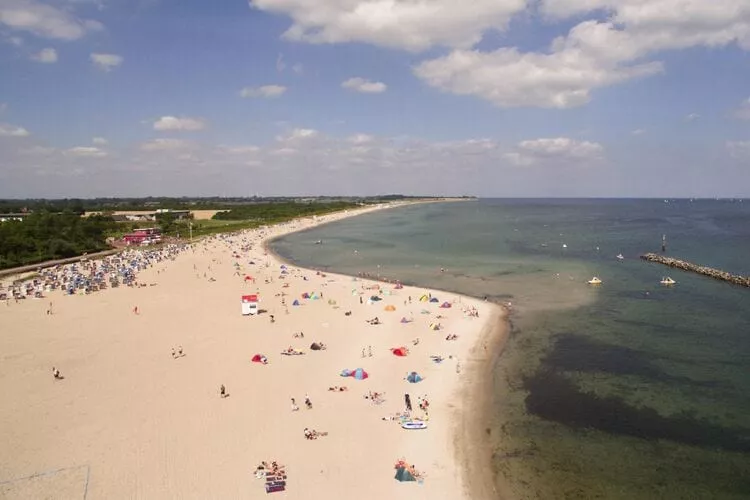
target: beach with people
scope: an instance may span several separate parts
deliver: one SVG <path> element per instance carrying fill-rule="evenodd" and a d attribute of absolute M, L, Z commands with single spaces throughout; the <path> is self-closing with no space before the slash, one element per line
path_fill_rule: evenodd
<path fill-rule="evenodd" d="M 356 215 L 392 207 L 386 204 L 203 239 L 193 243 L 155 250 L 141 249 L 99 260 L 44 270 L 30 286 L 5 278 L 2 288 L 10 294 L 0 308 L 0 387 L 6 403 L 0 407 L 0 498 L 260 498 L 272 493 L 276 498 L 394 498 L 481 499 L 495 496 L 484 419 L 492 368 L 505 334 L 502 308 L 492 303 L 452 293 L 300 268 L 271 253 L 266 243 L 281 236 Z M 258 306 L 244 315 L 243 296 Z M 25 299 L 13 300 L 15 289 L 31 291 Z"/>

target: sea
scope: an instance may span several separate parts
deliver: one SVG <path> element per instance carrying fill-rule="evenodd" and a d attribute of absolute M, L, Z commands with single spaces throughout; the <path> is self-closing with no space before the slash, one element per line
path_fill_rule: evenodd
<path fill-rule="evenodd" d="M 361 274 L 399 280 L 407 284 L 452 291 L 507 304 L 511 333 L 495 366 L 492 384 L 492 468 L 499 490 L 511 498 L 546 499 L 750 499 L 750 289 L 640 260 L 641 253 L 660 252 L 664 237 L 665 255 L 743 275 L 750 275 L 750 200 L 554 199 L 483 199 L 468 201 L 412 205 L 351 218 L 287 236 L 273 243 L 274 251 L 298 265 L 353 275 Z M 672 287 L 659 284 L 668 275 L 677 282 Z M 595 275 L 603 281 L 599 286 L 586 283 Z"/>

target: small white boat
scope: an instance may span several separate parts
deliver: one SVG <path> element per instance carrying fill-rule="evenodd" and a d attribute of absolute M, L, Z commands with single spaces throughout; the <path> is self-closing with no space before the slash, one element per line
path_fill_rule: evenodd
<path fill-rule="evenodd" d="M 624 256 L 621 254 L 619 254 L 615 257 L 619 260 L 624 260 Z"/>
<path fill-rule="evenodd" d="M 401 424 L 402 429 L 412 430 L 419 429 L 426 429 L 427 427 L 427 423 L 423 421 L 406 421 Z"/>
<path fill-rule="evenodd" d="M 589 284 L 593 285 L 597 285 L 602 284 L 602 280 L 595 276 L 593 278 L 586 282 Z"/>
<path fill-rule="evenodd" d="M 660 282 L 660 284 L 669 286 L 672 285 L 676 284 L 676 281 L 674 280 L 670 277 L 664 277 Z"/>

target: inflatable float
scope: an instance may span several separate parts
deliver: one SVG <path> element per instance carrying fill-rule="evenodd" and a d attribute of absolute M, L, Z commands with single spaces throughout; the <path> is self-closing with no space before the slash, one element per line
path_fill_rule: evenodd
<path fill-rule="evenodd" d="M 410 430 L 419 429 L 426 429 L 427 427 L 427 423 L 422 421 L 406 421 L 401 424 L 402 428 Z"/>

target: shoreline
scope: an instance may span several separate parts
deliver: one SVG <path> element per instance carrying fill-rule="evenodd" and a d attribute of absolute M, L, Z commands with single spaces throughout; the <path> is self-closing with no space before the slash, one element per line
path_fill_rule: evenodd
<path fill-rule="evenodd" d="M 0 312 L 3 330 L 11 333 L 0 340 L 0 387 L 15 404 L 0 411 L 0 441 L 7 445 L 0 452 L 0 492 L 17 499 L 22 488 L 35 488 L 35 496 L 43 496 L 43 488 L 70 489 L 81 479 L 73 471 L 39 482 L 39 470 L 73 470 L 71 466 L 84 463 L 91 466 L 90 496 L 96 498 L 112 497 L 113 492 L 193 498 L 234 497 L 262 487 L 244 470 L 259 459 L 279 459 L 293 471 L 284 498 L 347 497 L 368 485 L 366 498 L 411 498 L 415 493 L 445 500 L 495 498 L 490 464 L 475 459 L 492 455 L 478 423 L 484 418 L 492 396 L 481 389 L 501 347 L 503 308 L 472 297 L 414 286 L 390 288 L 377 281 L 289 265 L 289 275 L 279 277 L 279 265 L 285 261 L 268 247 L 270 242 L 281 236 L 372 211 L 404 206 L 398 203 L 295 221 L 201 240 L 175 258 L 144 269 L 137 280 L 153 283 L 148 287 L 110 289 L 87 296 L 62 296 L 54 291 L 47 300 L 25 300 Z M 379 416 L 398 410 L 401 391 L 431 400 L 428 431 L 409 431 Z M 427 475 L 424 483 L 401 484 L 393 479 L 393 458 L 405 457 Z M 343 382 L 357 391 L 370 389 L 388 394 L 382 409 L 354 394 L 333 394 L 323 389 Z M 259 293 L 266 313 L 252 319 L 239 314 L 239 294 Z M 276 356 L 292 342 L 304 350 L 312 339 L 332 344 L 323 353 L 297 357 Z M 315 411 L 288 412 L 288 398 L 308 393 L 316 403 Z M 372 373 L 372 380 L 340 379 L 337 370 L 361 366 Z M 307 444 L 298 434 L 304 425 L 331 433 L 331 437 Z M 305 301 L 297 308 L 285 306 L 283 302 L 315 290 L 328 301 Z M 452 310 L 410 299 L 430 293 L 453 305 Z M 248 361 L 254 352 L 269 353 L 270 366 L 262 369 Z M 414 353 L 408 358 L 393 357 L 387 348 L 406 344 Z M 422 384 L 406 384 L 401 377 L 409 369 L 426 377 Z M 169 359 L 169 348 L 184 344 L 189 356 L 183 360 Z M 218 382 L 226 383 L 233 397 L 221 403 L 215 393 Z M 376 355 L 357 361 L 361 345 L 369 341 Z M 48 366 L 59 366 L 66 380 L 52 382 Z M 363 325 L 371 315 L 381 315 L 384 326 Z M 302 330 L 310 340 L 294 341 L 291 333 Z M 43 315 L 49 299 L 54 299 L 54 315 Z M 429 332 L 432 321 L 442 323 L 444 332 Z M 455 342 L 444 341 L 445 331 L 461 337 Z M 399 313 L 380 312 L 386 304 L 396 306 Z M 441 364 L 427 358 L 431 354 L 446 355 Z M 484 353 L 483 343 L 492 341 L 491 357 Z M 382 302 L 361 301 L 379 292 Z M 258 278 L 258 284 L 242 279 L 249 273 Z M 406 337 L 418 335 L 413 347 Z"/>
<path fill-rule="evenodd" d="M 486 303 L 490 311 L 470 348 L 466 349 L 462 357 L 465 362 L 461 380 L 453 383 L 451 399 L 461 401 L 460 405 L 453 408 L 451 416 L 455 423 L 451 433 L 446 438 L 452 443 L 455 460 L 462 471 L 461 479 L 464 496 L 467 500 L 494 500 L 509 498 L 509 491 L 498 492 L 496 477 L 492 470 L 492 457 L 493 451 L 491 431 L 493 412 L 493 371 L 507 344 L 510 332 L 509 311 L 500 303 L 484 301 L 480 298 L 441 289 L 422 287 L 415 284 L 407 284 L 403 288 L 417 292 L 450 293 L 466 300 Z M 375 210 L 371 209 L 350 214 L 318 224 L 266 238 L 262 242 L 263 249 L 279 263 L 313 271 L 324 271 L 314 268 L 307 268 L 276 253 L 273 249 L 274 242 L 294 233 L 301 232 L 350 217 L 356 217 Z M 341 276 L 372 282 L 394 284 L 394 280 L 382 279 L 371 276 L 356 276 L 325 269 L 325 274 Z M 381 207 L 382 210 L 402 207 L 402 205 Z"/>

